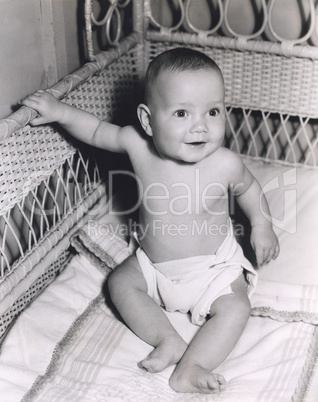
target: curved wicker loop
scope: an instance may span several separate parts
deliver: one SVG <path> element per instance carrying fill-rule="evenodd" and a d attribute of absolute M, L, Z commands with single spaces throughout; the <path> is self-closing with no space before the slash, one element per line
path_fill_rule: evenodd
<path fill-rule="evenodd" d="M 263 21 L 261 28 L 256 32 L 252 34 L 248 35 L 244 35 L 236 33 L 230 26 L 229 22 L 228 21 L 228 10 L 230 2 L 230 0 L 225 0 L 224 9 L 224 23 L 226 28 L 230 34 L 237 38 L 239 38 L 242 40 L 247 40 L 255 38 L 261 35 L 264 31 L 267 25 L 268 21 L 268 15 L 267 8 L 265 0 L 261 0 L 262 9 L 264 14 Z"/>
<path fill-rule="evenodd" d="M 94 15 L 93 11 L 91 11 L 90 17 L 92 21 L 95 25 L 100 26 L 105 25 L 106 29 L 105 30 L 106 39 L 110 45 L 117 45 L 120 37 L 121 31 L 121 18 L 120 13 L 118 8 L 124 8 L 129 4 L 131 0 L 127 0 L 122 4 L 117 0 L 110 0 L 110 6 L 105 15 L 103 19 L 99 21 L 97 21 Z M 110 29 L 111 23 L 115 14 L 117 21 L 117 27 L 114 40 L 111 38 Z"/>
<path fill-rule="evenodd" d="M 197 28 L 190 22 L 189 13 L 190 3 L 191 5 L 192 0 L 186 0 L 185 5 L 185 21 L 189 29 L 193 32 L 198 34 L 202 33 L 206 35 L 210 35 L 214 33 L 219 29 L 223 22 L 224 18 L 224 13 L 223 9 L 222 0 L 217 0 L 220 14 L 218 23 L 217 23 L 215 27 L 209 30 L 201 30 Z"/>
<path fill-rule="evenodd" d="M 114 9 L 117 9 L 116 5 L 112 3 L 110 7 L 107 11 L 106 14 L 102 20 L 98 21 L 96 19 L 92 10 L 91 15 L 91 19 L 93 23 L 97 26 L 101 26 L 105 24 L 112 15 L 114 11 Z"/>
<path fill-rule="evenodd" d="M 98 26 L 105 25 L 105 33 L 106 39 L 108 44 L 112 46 L 118 46 L 121 33 L 121 16 L 119 10 L 121 8 L 125 8 L 132 0 L 124 0 L 122 3 L 118 0 L 109 0 L 110 6 L 107 11 L 105 16 L 99 21 L 95 18 L 92 4 L 92 0 L 85 0 L 85 25 L 86 37 L 87 55 L 88 61 L 95 61 L 95 55 L 93 41 L 92 27 L 92 23 Z M 116 30 L 114 39 L 112 39 L 110 31 L 111 25 L 111 24 L 115 15 L 116 21 Z"/>
<path fill-rule="evenodd" d="M 121 29 L 121 19 L 120 14 L 118 8 L 114 5 L 112 5 L 109 10 L 109 17 L 106 23 L 105 35 L 107 40 L 110 45 L 118 45 L 119 37 L 120 39 Z M 114 40 L 111 39 L 110 30 L 111 23 L 113 18 L 113 15 L 115 15 L 117 19 L 117 27 L 115 36 Z"/>
<path fill-rule="evenodd" d="M 145 3 L 145 14 L 153 26 L 159 29 L 163 32 L 171 32 L 175 31 L 179 29 L 183 23 L 185 18 L 185 10 L 184 5 L 182 0 L 177 0 L 180 8 L 180 19 L 179 21 L 175 26 L 171 27 L 166 27 L 158 23 L 154 18 L 152 14 L 151 3 L 151 1 L 147 1 L 147 3 Z"/>
<path fill-rule="evenodd" d="M 110 21 L 114 12 L 119 13 L 118 7 L 119 8 L 123 8 L 127 6 L 130 2 L 132 0 L 127 0 L 122 4 L 118 1 L 120 0 L 109 0 L 110 4 L 110 8 L 107 11 L 105 16 L 101 21 L 97 21 L 95 18 L 93 11 L 91 11 L 91 19 L 94 24 L 98 26 L 100 26 L 106 24 L 109 19 Z"/>
<path fill-rule="evenodd" d="M 276 0 L 270 0 L 269 4 L 268 13 L 268 27 L 270 31 L 274 38 L 283 44 L 286 43 L 288 47 L 293 46 L 293 45 L 305 42 L 310 38 L 315 28 L 316 18 L 315 11 L 315 7 L 313 1 L 314 0 L 308 0 L 309 5 L 310 9 L 310 25 L 306 34 L 300 38 L 293 40 L 288 40 L 283 38 L 277 34 L 273 27 L 272 23 L 272 19 L 273 11 Z"/>

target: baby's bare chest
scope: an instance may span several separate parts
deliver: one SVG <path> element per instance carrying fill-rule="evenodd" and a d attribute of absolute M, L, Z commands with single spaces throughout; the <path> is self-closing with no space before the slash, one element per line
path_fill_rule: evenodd
<path fill-rule="evenodd" d="M 228 202 L 228 182 L 226 176 L 218 172 L 206 171 L 200 168 L 186 169 L 179 168 L 174 170 L 170 169 L 150 170 L 140 173 L 139 191 L 142 209 L 146 212 L 155 215 L 173 215 L 177 216 L 186 215 L 201 215 L 205 213 L 211 214 L 223 211 Z"/>

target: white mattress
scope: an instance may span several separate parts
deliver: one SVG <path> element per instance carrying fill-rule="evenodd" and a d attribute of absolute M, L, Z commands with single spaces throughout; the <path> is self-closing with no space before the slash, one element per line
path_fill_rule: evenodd
<path fill-rule="evenodd" d="M 243 335 L 235 349 L 218 370 L 227 380 L 227 387 L 221 395 L 177 394 L 167 384 L 174 367 L 170 367 L 161 373 L 151 374 L 138 368 L 137 362 L 149 354 L 152 348 L 137 337 L 115 316 L 100 294 L 104 275 L 83 256 L 75 256 L 65 271 L 36 300 L 19 318 L 3 344 L 0 359 L 0 393 L 2 402 L 29 401 L 86 401 L 143 401 L 147 402 L 170 401 L 207 401 L 216 400 L 245 402 L 303 400 L 314 402 L 318 393 L 316 366 L 318 351 L 317 311 L 318 289 L 314 287 L 306 287 L 261 281 L 253 300 L 254 312 Z M 193 326 L 186 315 L 179 313 L 169 313 L 168 317 L 187 342 L 192 338 L 198 327 Z"/>
<path fill-rule="evenodd" d="M 21 314 L 1 346 L 0 363 L 0 398 L 2 402 L 11 402 L 20 401 L 23 396 L 30 388 L 38 375 L 44 374 L 51 360 L 55 346 L 64 336 L 78 316 L 86 309 L 89 304 L 100 292 L 103 277 L 102 273 L 89 263 L 85 257 L 75 256 L 59 277 Z"/>

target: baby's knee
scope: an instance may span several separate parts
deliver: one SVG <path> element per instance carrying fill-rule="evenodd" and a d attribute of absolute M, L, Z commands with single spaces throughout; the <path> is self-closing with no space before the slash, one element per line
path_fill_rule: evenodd
<path fill-rule="evenodd" d="M 220 314 L 233 317 L 233 319 L 239 318 L 243 321 L 247 321 L 250 316 L 251 310 L 251 304 L 246 292 L 245 294 L 241 292 L 239 294 L 235 292 L 227 295 L 222 296 L 213 303 L 211 307 L 210 314 L 211 316 L 219 313 Z"/>
<path fill-rule="evenodd" d="M 251 313 L 251 304 L 247 294 L 243 296 L 241 295 L 236 295 L 232 304 L 232 308 L 234 308 L 237 314 L 238 314 L 243 318 L 248 319 Z"/>
<path fill-rule="evenodd" d="M 249 317 L 251 312 L 251 303 L 247 293 L 247 288 L 245 279 L 243 275 L 241 275 L 238 279 L 231 284 L 231 286 L 233 293 L 233 303 L 239 311 L 240 312 L 242 316 Z"/>
<path fill-rule="evenodd" d="M 112 300 L 127 296 L 129 292 L 137 290 L 147 291 L 147 287 L 143 276 L 136 266 L 136 262 L 134 257 L 132 256 L 122 264 L 116 268 L 110 275 L 107 280 L 107 284 L 109 293 Z"/>
<path fill-rule="evenodd" d="M 249 299 L 247 295 L 247 293 L 242 295 L 243 294 L 235 294 L 234 292 L 231 302 L 230 310 L 231 314 L 235 315 L 235 316 L 239 317 L 239 321 L 244 324 L 247 322 L 250 316 L 251 312 L 251 304 Z"/>

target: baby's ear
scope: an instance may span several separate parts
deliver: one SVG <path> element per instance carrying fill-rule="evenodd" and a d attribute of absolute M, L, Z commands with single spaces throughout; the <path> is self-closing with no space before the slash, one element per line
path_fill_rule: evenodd
<path fill-rule="evenodd" d="M 153 134 L 151 124 L 151 113 L 148 107 L 144 104 L 139 104 L 137 110 L 137 112 L 138 118 L 142 127 L 146 133 L 150 136 L 154 135 Z"/>

